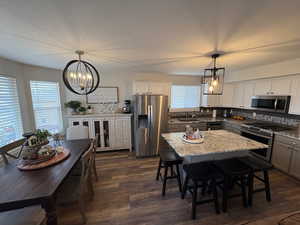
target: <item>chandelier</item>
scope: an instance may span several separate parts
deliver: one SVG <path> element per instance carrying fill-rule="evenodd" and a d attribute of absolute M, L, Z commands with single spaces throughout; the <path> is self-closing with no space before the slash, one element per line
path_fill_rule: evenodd
<path fill-rule="evenodd" d="M 224 76 L 225 72 L 225 68 L 223 67 L 216 67 L 216 59 L 221 55 L 217 53 L 212 55 L 211 56 L 213 60 L 213 68 L 209 68 L 204 70 L 204 75 L 202 79 L 202 84 L 204 85 L 204 89 L 203 94 L 206 95 L 221 95 L 223 94 Z"/>
<path fill-rule="evenodd" d="M 97 70 L 93 65 L 88 62 L 81 59 L 81 57 L 84 53 L 83 51 L 79 50 L 75 51 L 75 53 L 78 54 L 78 60 L 72 60 L 68 62 L 63 71 L 63 80 L 66 87 L 71 91 L 76 94 L 81 95 L 86 95 L 90 94 L 96 90 L 99 86 L 100 82 L 100 78 L 99 74 Z"/>

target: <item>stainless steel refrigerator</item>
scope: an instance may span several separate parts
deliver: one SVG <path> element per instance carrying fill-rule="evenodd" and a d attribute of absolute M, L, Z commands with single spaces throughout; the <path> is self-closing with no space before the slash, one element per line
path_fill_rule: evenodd
<path fill-rule="evenodd" d="M 168 96 L 160 95 L 134 95 L 134 139 L 136 155 L 138 157 L 142 157 L 153 156 L 158 155 L 160 147 L 163 146 L 164 141 L 162 140 L 161 133 L 166 132 L 168 127 Z"/>

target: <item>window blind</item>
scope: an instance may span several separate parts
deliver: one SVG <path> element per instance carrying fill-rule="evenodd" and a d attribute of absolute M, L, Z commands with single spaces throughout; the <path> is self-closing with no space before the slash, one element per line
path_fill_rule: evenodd
<path fill-rule="evenodd" d="M 171 92 L 171 108 L 190 108 L 199 107 L 200 105 L 200 100 L 201 86 L 191 86 L 185 85 L 187 86 L 181 85 L 172 85 Z"/>
<path fill-rule="evenodd" d="M 33 108 L 35 119 L 35 124 L 37 129 L 46 129 L 52 133 L 56 133 L 62 131 L 62 118 L 60 98 L 59 85 L 57 82 L 35 81 L 30 81 L 31 92 L 32 98 Z"/>
<path fill-rule="evenodd" d="M 21 138 L 22 138 L 23 129 L 21 117 L 19 101 L 17 87 L 17 83 L 15 78 L 7 77 L 0 74 L 0 147 L 10 143 Z"/>

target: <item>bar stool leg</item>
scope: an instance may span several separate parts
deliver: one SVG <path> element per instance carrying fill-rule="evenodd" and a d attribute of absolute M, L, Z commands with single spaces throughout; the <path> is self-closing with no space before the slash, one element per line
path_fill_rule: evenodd
<path fill-rule="evenodd" d="M 158 182 L 159 179 L 161 167 L 161 162 L 162 164 L 161 159 L 160 157 L 158 168 L 157 171 L 156 179 Z"/>
<path fill-rule="evenodd" d="M 241 183 L 242 195 L 243 201 L 243 205 L 246 209 L 248 205 L 247 202 L 246 187 L 245 181 L 245 177 L 243 176 L 240 177 Z"/>
<path fill-rule="evenodd" d="M 196 218 L 196 213 L 197 197 L 197 188 L 198 190 L 197 182 L 194 182 L 193 192 L 192 201 L 192 219 L 195 220 Z"/>
<path fill-rule="evenodd" d="M 180 173 L 179 169 L 179 165 L 177 164 L 176 163 L 176 167 L 177 179 L 180 193 L 181 191 L 182 193 L 182 186 Z"/>
<path fill-rule="evenodd" d="M 248 205 L 251 207 L 253 203 L 253 197 L 254 181 L 254 176 L 253 172 L 251 172 L 248 177 Z"/>
<path fill-rule="evenodd" d="M 187 191 L 187 188 L 189 180 L 188 176 L 186 176 L 185 179 L 183 186 L 183 189 L 181 194 L 181 198 L 184 199 Z"/>
<path fill-rule="evenodd" d="M 226 175 L 225 175 L 223 187 L 223 195 L 222 204 L 223 212 L 227 212 L 227 203 L 228 199 L 229 183 L 229 177 Z"/>
<path fill-rule="evenodd" d="M 214 200 L 215 208 L 217 214 L 220 214 L 220 212 L 218 198 L 217 186 L 216 181 L 214 178 L 212 181 L 213 196 Z"/>
<path fill-rule="evenodd" d="M 243 204 L 246 209 L 248 207 L 247 198 L 246 189 L 245 176 L 242 176 L 240 177 L 241 181 L 241 188 L 242 190 Z"/>
<path fill-rule="evenodd" d="M 165 171 L 163 179 L 163 185 L 162 196 L 165 196 L 166 185 L 168 173 L 168 170 L 169 166 L 165 166 Z"/>
<path fill-rule="evenodd" d="M 271 201 L 271 197 L 270 188 L 269 177 L 268 172 L 266 169 L 265 171 L 263 171 L 264 175 L 265 189 L 266 195 L 266 199 L 269 203 Z"/>

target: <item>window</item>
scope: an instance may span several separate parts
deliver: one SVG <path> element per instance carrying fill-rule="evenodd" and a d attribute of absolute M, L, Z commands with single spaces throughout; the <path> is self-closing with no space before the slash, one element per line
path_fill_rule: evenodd
<path fill-rule="evenodd" d="M 18 95 L 17 88 L 17 83 L 15 78 L 7 77 L 0 75 L 0 147 L 8 144 L 18 139 L 22 138 L 23 129 L 22 124 Z"/>
<path fill-rule="evenodd" d="M 200 100 L 201 86 L 190 86 L 176 85 L 172 85 L 171 92 L 171 108 L 175 109 L 178 108 L 191 108 L 200 107 Z"/>
<path fill-rule="evenodd" d="M 59 84 L 55 82 L 34 81 L 30 81 L 30 85 L 32 98 L 33 108 L 35 119 L 35 124 L 37 129 L 47 129 L 49 132 L 54 133 L 60 132 L 62 129 L 62 117 L 60 99 Z"/>

